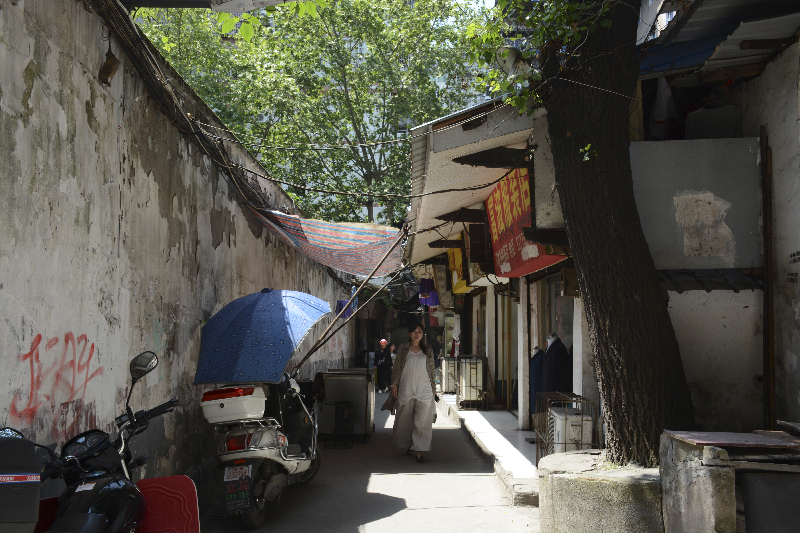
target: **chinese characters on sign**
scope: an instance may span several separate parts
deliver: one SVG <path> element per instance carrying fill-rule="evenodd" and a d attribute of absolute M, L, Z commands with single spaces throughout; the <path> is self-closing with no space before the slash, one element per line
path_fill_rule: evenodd
<path fill-rule="evenodd" d="M 531 226 L 532 213 L 528 169 L 514 169 L 511 173 L 498 183 L 486 202 L 489 223 L 494 256 L 495 272 L 504 277 L 519 277 L 562 261 L 565 256 L 557 255 L 547 255 L 543 246 L 529 241 L 524 237 L 523 228 Z"/>

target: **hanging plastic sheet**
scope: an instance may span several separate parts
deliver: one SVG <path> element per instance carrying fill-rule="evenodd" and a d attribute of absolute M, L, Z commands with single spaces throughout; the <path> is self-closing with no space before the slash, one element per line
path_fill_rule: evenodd
<path fill-rule="evenodd" d="M 345 319 L 350 317 L 353 313 L 352 306 L 347 306 L 349 300 L 337 300 L 335 312 L 338 315 L 341 310 L 346 307 L 345 311 L 341 318 Z"/>
<path fill-rule="evenodd" d="M 273 233 L 290 246 L 297 249 L 310 258 L 330 267 L 355 275 L 367 276 L 396 242 L 399 234 L 397 229 L 373 224 L 342 224 L 310 219 L 304 219 L 275 211 L 257 209 L 250 207 L 255 216 Z M 396 271 L 400 267 L 402 259 L 402 248 L 397 246 L 373 275 L 377 277 L 384 276 Z"/>

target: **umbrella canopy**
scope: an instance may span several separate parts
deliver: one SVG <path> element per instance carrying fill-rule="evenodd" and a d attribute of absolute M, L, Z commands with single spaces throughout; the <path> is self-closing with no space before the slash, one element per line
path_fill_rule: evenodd
<path fill-rule="evenodd" d="M 328 303 L 309 294 L 293 291 L 264 289 L 259 292 L 235 300 L 218 312 L 203 326 L 199 361 L 194 383 L 278 382 L 294 351 L 314 324 L 331 310 Z"/>

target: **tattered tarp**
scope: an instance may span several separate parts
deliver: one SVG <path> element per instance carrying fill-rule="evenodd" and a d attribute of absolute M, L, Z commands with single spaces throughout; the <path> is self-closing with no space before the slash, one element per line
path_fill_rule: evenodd
<path fill-rule="evenodd" d="M 354 275 L 367 276 L 396 241 L 400 232 L 394 228 L 363 224 L 347 224 L 300 218 L 275 211 L 254 209 L 250 207 L 255 216 L 272 232 L 288 245 L 298 249 L 306 256 L 328 266 Z M 378 277 L 388 275 L 399 269 L 402 259 L 402 248 L 397 245 L 373 276 Z"/>
<path fill-rule="evenodd" d="M 713 54 L 717 47 L 727 36 L 721 36 L 682 42 L 675 42 L 667 44 L 652 44 L 646 47 L 640 54 L 640 66 L 639 75 L 640 79 L 664 76 L 674 74 L 701 67 L 709 57 Z"/>

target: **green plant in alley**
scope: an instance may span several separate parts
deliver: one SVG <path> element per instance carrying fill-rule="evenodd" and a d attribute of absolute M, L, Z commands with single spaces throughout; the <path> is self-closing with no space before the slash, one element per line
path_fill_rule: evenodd
<path fill-rule="evenodd" d="M 485 78 L 497 91 L 508 92 L 507 100 L 525 113 L 543 107 L 547 112 L 549 138 L 555 170 L 555 179 L 589 327 L 601 393 L 609 460 L 617 464 L 637 463 L 648 466 L 658 464 L 660 433 L 665 429 L 691 429 L 694 424 L 693 408 L 677 342 L 668 312 L 666 292 L 660 288 L 655 267 L 642 230 L 634 197 L 629 152 L 629 117 L 637 81 L 636 39 L 640 0 L 607 0 L 585 1 L 561 0 L 500 0 L 495 16 L 470 27 L 467 34 L 473 44 L 472 58 L 495 70 Z M 519 48 L 521 58 L 510 75 L 496 69 L 496 52 L 501 45 Z"/>
<path fill-rule="evenodd" d="M 475 93 L 471 90 L 474 74 L 465 60 L 470 47 L 465 28 L 475 20 L 475 11 L 456 0 L 419 0 L 412 3 L 399 0 L 338 0 L 303 8 L 291 3 L 272 10 L 227 17 L 204 10 L 140 9 L 136 19 L 151 40 L 217 114 L 240 137 L 274 177 L 307 187 L 355 192 L 361 196 L 333 197 L 293 187 L 287 189 L 307 216 L 330 220 L 375 221 L 398 224 L 406 215 L 407 201 L 382 201 L 384 209 L 377 214 L 374 195 L 384 193 L 409 194 L 409 142 L 391 142 L 413 126 L 463 107 Z M 291 150 L 281 147 L 317 144 L 319 149 Z M 330 145 L 349 147 L 333 150 L 321 150 Z"/>

